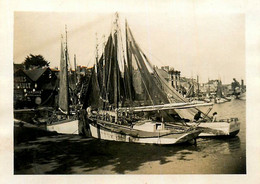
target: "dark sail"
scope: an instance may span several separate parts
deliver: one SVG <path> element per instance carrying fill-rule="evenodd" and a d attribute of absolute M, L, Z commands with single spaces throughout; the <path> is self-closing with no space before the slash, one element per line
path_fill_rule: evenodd
<path fill-rule="evenodd" d="M 109 36 L 102 54 L 95 66 L 95 70 L 93 71 L 91 87 L 88 89 L 92 88 L 92 92 L 88 92 L 88 105 L 98 105 L 99 102 L 99 108 L 106 109 L 109 107 L 119 108 L 117 107 L 127 107 L 168 104 L 169 103 L 174 103 L 187 102 L 175 89 L 168 85 L 164 78 L 160 76 L 160 74 L 152 66 L 148 59 L 136 42 L 130 29 L 126 22 L 125 37 L 124 36 L 125 42 L 122 41 L 121 31 L 117 24 Z M 162 111 L 158 113 L 160 116 L 167 117 L 169 120 L 172 115 L 177 113 L 182 117 L 192 119 L 194 115 L 198 110 L 194 108 L 193 110 L 188 109 L 183 111 L 177 110 Z M 98 97 L 99 100 L 93 101 Z M 122 43 L 125 43 L 125 48 Z"/>

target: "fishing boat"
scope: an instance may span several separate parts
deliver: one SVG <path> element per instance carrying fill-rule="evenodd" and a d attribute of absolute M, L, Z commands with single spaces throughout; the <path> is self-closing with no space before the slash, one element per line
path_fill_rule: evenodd
<path fill-rule="evenodd" d="M 244 92 L 240 94 L 239 99 L 244 100 L 246 100 L 246 92 Z"/>
<path fill-rule="evenodd" d="M 246 88 L 244 84 L 244 80 L 241 80 L 241 86 L 239 83 L 235 78 L 233 78 L 233 82 L 231 84 L 232 90 L 232 94 L 235 98 L 236 99 L 246 100 Z"/>
<path fill-rule="evenodd" d="M 220 136 L 234 136 L 238 134 L 240 130 L 240 123 L 238 120 L 238 118 L 228 118 L 230 119 L 225 119 L 219 120 L 215 122 L 209 121 L 205 121 L 205 119 L 199 122 L 189 122 L 186 124 L 190 126 L 194 126 L 198 127 L 198 129 L 202 130 L 202 133 L 199 134 L 199 137 L 206 137 L 211 136 L 209 137 Z M 232 101 L 223 95 L 222 87 L 222 83 L 219 79 L 216 93 L 216 96 L 214 100 L 214 103 L 219 104 L 227 102 L 230 101 Z M 211 109 L 210 108 L 207 114 L 209 113 Z"/>
<path fill-rule="evenodd" d="M 148 118 L 138 116 L 138 113 L 149 112 L 152 114 L 156 111 L 161 111 L 177 109 L 182 109 L 191 108 L 199 105 L 192 103 L 172 103 L 170 104 L 157 105 L 149 106 L 129 107 L 125 107 L 119 108 L 114 111 L 95 111 L 88 113 L 89 124 L 91 133 L 93 137 L 106 140 L 129 142 L 140 143 L 163 144 L 175 144 L 190 141 L 197 138 L 202 131 L 195 128 L 191 126 L 183 126 L 183 124 L 174 124 L 163 120 L 153 119 L 151 115 L 149 120 Z M 201 106 L 205 106 L 202 103 Z"/>
<path fill-rule="evenodd" d="M 226 136 L 230 136 L 230 137 L 234 136 L 238 134 L 240 130 L 240 123 L 238 120 L 238 118 L 232 118 L 228 119 L 222 120 L 215 122 L 207 122 L 195 123 L 197 122 L 186 123 L 190 126 L 194 126 L 198 128 L 198 129 L 202 131 L 199 135 L 199 137 L 217 137 L 222 136 L 220 137 Z"/>
<path fill-rule="evenodd" d="M 62 134 L 78 134 L 78 125 L 79 121 L 77 117 L 77 107 L 70 102 L 69 84 L 68 71 L 68 56 L 67 35 L 67 29 L 66 31 L 66 36 L 65 49 L 63 45 L 64 45 L 63 41 L 61 41 L 61 50 L 60 69 L 60 73 L 59 94 L 59 109 L 58 111 L 54 111 L 46 126 L 48 131 L 53 131 Z"/>
<path fill-rule="evenodd" d="M 223 95 L 223 91 L 222 87 L 223 88 L 221 80 L 218 80 L 218 84 L 216 94 L 216 98 L 214 100 L 215 103 L 219 104 L 231 101 L 232 100 Z"/>
<path fill-rule="evenodd" d="M 176 121 L 185 121 L 179 116 L 178 111 L 196 107 L 202 104 L 174 101 L 174 94 L 172 99 L 166 91 L 159 75 L 146 56 L 137 44 L 129 27 L 127 21 L 125 21 L 125 28 L 122 32 L 119 25 L 119 18 L 117 13 L 111 32 L 103 46 L 101 57 L 98 57 L 98 51 L 96 54 L 96 60 L 86 93 L 86 100 L 83 105 L 83 109 L 87 110 L 87 125 L 92 137 L 105 140 L 116 141 L 140 143 L 163 144 L 176 144 L 191 141 L 197 138 L 201 131 L 193 127 L 189 126 L 173 124 L 167 122 Z M 178 93 L 176 90 L 174 93 Z"/>
<path fill-rule="evenodd" d="M 86 99 L 82 107 L 87 110 L 87 125 L 92 137 L 105 140 L 116 141 L 140 143 L 165 144 L 175 144 L 190 141 L 200 136 L 236 135 L 239 131 L 239 124 L 238 119 L 234 118 L 224 121 L 212 123 L 212 118 L 208 115 L 213 105 L 212 103 L 198 103 L 190 102 L 171 86 L 160 73 L 157 68 L 153 66 L 148 58 L 136 42 L 126 20 L 124 25 L 125 29 L 121 31 L 118 14 L 116 14 L 111 31 L 107 39 L 103 44 L 102 53 L 98 58 L 98 50 L 96 54 L 96 59 L 86 93 Z M 199 111 L 203 114 L 203 123 L 193 123 L 194 117 Z M 198 108 L 201 106 L 210 106 L 207 112 L 203 112 Z"/>
<path fill-rule="evenodd" d="M 238 119 L 239 118 L 234 117 L 234 118 L 223 119 L 213 122 L 213 118 L 208 116 L 208 115 L 212 109 L 212 107 L 210 107 L 206 113 L 204 113 L 198 109 L 194 108 L 195 109 L 189 109 L 190 112 L 194 112 L 193 114 L 199 111 L 203 114 L 202 115 L 201 120 L 197 122 L 192 118 L 190 116 L 190 121 L 185 123 L 189 126 L 193 127 L 197 127 L 199 130 L 203 131 L 199 134 L 199 137 L 216 137 L 220 136 L 223 137 L 227 137 L 234 136 L 238 134 L 240 130 L 240 123 Z M 227 99 L 224 95 L 223 97 L 221 86 L 221 81 L 219 86 L 218 84 L 218 89 L 216 94 L 217 98 L 214 99 L 214 103 L 222 103 L 230 101 L 230 99 Z"/>

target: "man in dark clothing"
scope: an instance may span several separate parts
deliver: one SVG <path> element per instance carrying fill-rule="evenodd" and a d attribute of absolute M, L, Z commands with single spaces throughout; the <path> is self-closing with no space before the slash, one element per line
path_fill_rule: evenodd
<path fill-rule="evenodd" d="M 195 114 L 194 119 L 194 121 L 197 121 L 202 118 L 201 116 L 201 112 L 199 110 L 197 114 Z"/>

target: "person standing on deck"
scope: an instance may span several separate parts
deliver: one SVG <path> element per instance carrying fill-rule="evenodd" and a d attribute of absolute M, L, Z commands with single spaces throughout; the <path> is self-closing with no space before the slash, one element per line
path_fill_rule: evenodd
<path fill-rule="evenodd" d="M 89 107 L 85 110 L 87 111 L 87 116 L 90 117 L 92 116 L 92 111 L 91 113 L 92 109 L 93 108 Z"/>
<path fill-rule="evenodd" d="M 199 110 L 197 114 L 195 114 L 194 119 L 195 122 L 198 122 L 201 118 L 202 120 L 201 113 Z"/>
<path fill-rule="evenodd" d="M 212 122 L 216 122 L 217 120 L 217 112 L 214 112 L 213 115 Z"/>

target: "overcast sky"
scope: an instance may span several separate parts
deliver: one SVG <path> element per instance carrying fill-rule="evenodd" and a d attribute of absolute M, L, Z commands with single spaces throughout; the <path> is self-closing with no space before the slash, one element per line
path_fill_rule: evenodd
<path fill-rule="evenodd" d="M 50 61 L 52 67 L 59 66 L 60 54 L 60 42 L 61 34 L 64 34 L 64 28 L 66 23 L 68 30 L 68 42 L 71 64 L 73 64 L 73 55 L 76 54 L 78 64 L 91 66 L 94 62 L 96 38 L 95 33 L 98 35 L 99 43 L 103 43 L 102 34 L 107 36 L 110 31 L 114 12 L 118 11 L 122 22 L 126 18 L 137 42 L 153 64 L 159 66 L 168 65 L 180 71 L 182 76 L 193 77 L 199 76 L 202 82 L 212 79 L 221 79 L 224 83 L 228 83 L 232 82 L 232 78 L 245 79 L 245 16 L 239 8 L 239 3 L 233 3 L 226 4 L 220 3 L 214 4 L 207 1 L 202 1 L 199 3 L 191 3 L 191 1 L 165 1 L 158 3 L 151 1 L 153 3 L 148 3 L 135 1 L 133 2 L 128 1 L 123 4 L 118 5 L 111 9 L 107 10 L 105 2 L 99 5 L 100 9 L 89 9 L 85 7 L 84 11 L 76 12 L 43 12 L 31 11 L 22 12 L 16 11 L 14 14 L 14 63 L 22 63 L 28 54 L 41 54 L 46 60 Z"/>

